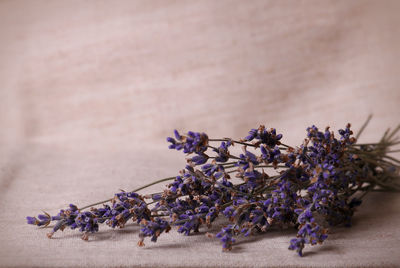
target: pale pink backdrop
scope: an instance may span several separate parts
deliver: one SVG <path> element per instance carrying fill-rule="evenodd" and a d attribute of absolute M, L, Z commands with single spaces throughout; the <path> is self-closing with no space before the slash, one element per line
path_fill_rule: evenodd
<path fill-rule="evenodd" d="M 293 231 L 276 232 L 254 239 L 252 243 L 239 243 L 231 254 L 222 254 L 218 241 L 206 239 L 203 235 L 183 237 L 173 232 L 160 238 L 157 244 L 147 243 L 146 249 L 136 248 L 138 228 L 132 226 L 112 232 L 104 229 L 85 244 L 74 231 L 65 231 L 49 241 L 45 236 L 46 230 L 38 230 L 25 224 L 24 216 L 40 213 L 42 209 L 54 213 L 71 202 L 81 205 L 107 198 L 120 188 L 128 190 L 158 178 L 174 175 L 184 164 L 184 155 L 168 150 L 165 139 L 174 129 L 203 131 L 214 137 L 244 137 L 250 128 L 263 124 L 277 128 L 289 143 L 295 145 L 302 141 L 306 127 L 312 124 L 339 128 L 351 121 L 357 130 L 369 114 L 373 113 L 374 117 L 362 140 L 376 141 L 387 127 L 400 123 L 400 99 L 400 28 L 400 1 L 0 1 L 0 189 L 0 266 L 95 266 L 99 267 L 124 266 L 280 266 L 392 266 L 400 263 L 399 198 L 396 194 L 371 194 L 357 215 L 353 229 L 335 229 L 326 245 L 306 249 L 311 252 L 302 260 L 286 249 Z"/>

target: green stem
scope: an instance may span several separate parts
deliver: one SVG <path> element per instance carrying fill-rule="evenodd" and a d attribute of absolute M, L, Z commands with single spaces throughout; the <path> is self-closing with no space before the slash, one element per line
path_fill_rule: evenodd
<path fill-rule="evenodd" d="M 177 177 L 169 177 L 167 178 L 161 179 L 151 183 L 138 188 L 133 190 L 132 192 L 136 192 L 151 186 L 162 182 L 172 180 L 176 178 Z M 78 209 L 81 210 L 94 206 L 106 203 L 111 201 L 114 198 L 110 198 L 110 199 L 105 200 L 88 205 L 81 208 Z"/>
<path fill-rule="evenodd" d="M 253 144 L 239 141 L 235 140 L 227 139 L 209 139 L 209 141 L 217 142 L 222 141 L 220 142 L 225 141 L 225 142 L 229 141 L 232 141 L 234 143 L 240 144 L 253 147 L 258 148 L 260 147 Z M 288 148 L 293 148 L 290 146 L 286 145 L 282 143 L 279 144 L 283 146 L 287 148 L 278 148 L 281 150 L 286 150 Z"/>
<path fill-rule="evenodd" d="M 218 165 L 224 166 L 233 165 L 237 163 L 238 162 L 228 162 L 219 164 Z"/>
<path fill-rule="evenodd" d="M 254 166 L 254 168 L 276 168 L 272 165 L 256 165 L 258 166 Z M 278 165 L 275 167 L 280 168 L 288 168 L 287 166 L 283 165 Z"/>
<path fill-rule="evenodd" d="M 292 147 L 283 143 L 281 143 L 279 144 L 287 148 L 292 148 Z"/>
<path fill-rule="evenodd" d="M 361 146 L 375 146 L 379 145 L 386 146 L 391 146 L 395 145 L 400 144 L 400 141 L 396 141 L 398 142 L 386 142 L 370 143 L 361 143 L 353 144 L 352 147 Z"/>
<path fill-rule="evenodd" d="M 386 139 L 390 141 L 393 136 L 400 130 L 400 125 L 398 125 L 392 132 L 388 137 L 388 138 Z"/>
<path fill-rule="evenodd" d="M 221 142 L 223 141 L 227 142 L 228 141 L 233 141 L 231 142 L 241 144 L 243 145 L 250 146 L 258 148 L 258 146 L 256 146 L 250 143 L 242 142 L 234 140 L 226 139 L 209 139 L 209 141 Z"/>
<path fill-rule="evenodd" d="M 370 121 L 372 117 L 372 114 L 370 114 L 367 119 L 363 124 L 357 134 L 355 138 L 358 140 L 358 139 L 366 127 Z"/>

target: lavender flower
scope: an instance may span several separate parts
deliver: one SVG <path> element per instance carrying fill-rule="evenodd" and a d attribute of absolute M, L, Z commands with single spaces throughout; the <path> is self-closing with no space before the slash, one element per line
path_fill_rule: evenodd
<path fill-rule="evenodd" d="M 190 131 L 185 135 L 180 135 L 178 131 L 174 129 L 174 133 L 176 140 L 170 137 L 166 138 L 168 139 L 166 140 L 172 144 L 169 146 L 170 149 L 183 150 L 184 153 L 194 153 L 192 152 L 200 153 L 204 152 L 207 150 L 208 140 L 208 136 L 204 133 L 194 132 Z"/>
<path fill-rule="evenodd" d="M 80 230 L 83 234 L 81 239 L 88 240 L 88 234 L 99 232 L 99 225 L 105 224 L 113 228 L 123 228 L 129 220 L 141 226 L 138 245 L 143 247 L 145 237 L 151 237 L 151 241 L 156 242 L 161 234 L 170 230 L 172 226 L 176 226 L 178 232 L 187 235 L 209 228 L 221 214 L 229 224 L 221 229 L 215 236 L 221 240 L 223 252 L 232 249 L 238 236 L 247 236 L 267 231 L 274 226 L 282 227 L 291 226 L 297 229 L 297 236 L 289 241 L 289 249 L 294 250 L 301 256 L 306 245 L 322 244 L 328 237 L 329 229 L 323 226 L 345 225 L 349 227 L 356 207 L 360 205 L 365 194 L 374 189 L 391 189 L 400 190 L 399 177 L 400 161 L 386 155 L 390 148 L 400 142 L 395 136 L 400 128 L 386 132 L 380 142 L 363 145 L 357 144 L 349 123 L 345 128 L 338 131 L 338 139 L 328 126 L 323 132 L 315 126 L 307 127 L 307 136 L 303 143 L 296 148 L 281 143 L 282 137 L 274 128 L 268 129 L 262 126 L 250 130 L 248 136 L 238 141 L 229 138 L 219 139 L 209 139 L 207 134 L 191 131 L 183 135 L 175 129 L 173 137 L 167 137 L 170 149 L 179 150 L 188 155 L 187 164 L 178 176 L 160 180 L 130 192 L 119 192 L 111 199 L 79 209 L 75 204 L 53 216 L 46 213 L 33 217 L 27 217 L 27 223 L 39 226 L 46 226 L 54 222 L 53 230 L 48 234 L 49 239 L 57 231 L 67 227 Z M 136 192 L 149 186 L 171 180 L 163 192 L 146 195 L 141 195 Z M 236 144 L 243 146 L 243 154 L 235 155 L 229 150 Z M 232 180 L 231 176 L 236 177 L 240 182 Z M 94 207 L 102 203 L 104 207 Z"/>
<path fill-rule="evenodd" d="M 142 220 L 140 224 L 142 227 L 139 235 L 140 239 L 138 243 L 139 246 L 144 246 L 143 242 L 145 237 L 149 236 L 150 237 L 152 242 L 156 242 L 158 237 L 159 237 L 162 232 L 166 232 L 167 234 L 171 228 L 168 222 L 160 218 L 156 218 L 151 221 L 143 220 Z"/>
<path fill-rule="evenodd" d="M 260 143 L 272 148 L 273 147 L 280 144 L 280 139 L 282 138 L 282 134 L 276 134 L 276 129 L 272 128 L 270 130 L 266 130 L 265 126 L 261 126 L 257 129 L 252 129 L 249 131 L 249 135 L 244 138 L 244 140 L 251 141 L 254 139 L 258 140 L 258 143 Z"/>
<path fill-rule="evenodd" d="M 234 237 L 233 239 L 235 228 L 237 226 L 233 225 L 229 225 L 227 226 L 222 228 L 220 232 L 215 236 L 220 239 L 223 244 L 223 250 L 225 251 L 229 251 L 232 249 L 232 245 L 235 241 Z"/>

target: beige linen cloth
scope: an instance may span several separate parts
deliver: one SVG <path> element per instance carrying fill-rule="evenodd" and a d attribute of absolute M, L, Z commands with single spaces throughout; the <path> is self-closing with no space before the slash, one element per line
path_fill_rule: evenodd
<path fill-rule="evenodd" d="M 244 137 L 249 129 L 264 124 L 268 127 L 276 127 L 288 144 L 297 145 L 302 141 L 307 126 L 315 124 L 322 128 L 329 125 L 335 130 L 352 121 L 355 131 L 371 112 L 375 117 L 360 141 L 377 141 L 386 128 L 400 123 L 400 64 L 399 1 L 4 1 L 0 1 L 0 247 L 0 266 L 13 267 L 163 267 L 265 267 L 367 267 L 400 266 L 400 195 L 393 193 L 370 193 L 355 215 L 353 228 L 335 227 L 323 246 L 306 247 L 303 259 L 287 249 L 289 240 L 295 235 L 295 230 L 272 231 L 263 235 L 240 240 L 232 252 L 222 253 L 219 241 L 205 237 L 205 228 L 198 234 L 186 237 L 173 231 L 160 237 L 157 243 L 146 242 L 146 248 L 136 247 L 139 228 L 132 224 L 121 230 L 110 230 L 104 227 L 87 242 L 82 241 L 78 232 L 67 230 L 55 234 L 53 240 L 46 237 L 48 230 L 26 225 L 25 216 L 38 214 L 43 210 L 53 214 L 70 203 L 84 205 L 108 198 L 121 189 L 130 190 L 159 178 L 175 175 L 185 165 L 185 155 L 168 149 L 165 139 L 174 129 L 204 131 L 211 137 Z M 152 187 L 149 192 L 162 189 L 163 185 Z M 213 230 L 217 230 L 221 223 L 217 223 Z"/>

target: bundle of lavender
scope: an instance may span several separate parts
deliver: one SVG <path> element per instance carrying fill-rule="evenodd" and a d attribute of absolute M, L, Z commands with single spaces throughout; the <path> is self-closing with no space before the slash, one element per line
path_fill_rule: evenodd
<path fill-rule="evenodd" d="M 327 127 L 323 132 L 314 126 L 307 128 L 307 136 L 302 144 L 298 147 L 289 146 L 281 142 L 282 137 L 274 128 L 268 129 L 263 126 L 250 130 L 249 135 L 238 141 L 229 138 L 211 139 L 204 133 L 192 132 L 182 135 L 175 130 L 175 138 L 168 137 L 169 148 L 179 150 L 188 155 L 187 164 L 178 176 L 162 179 L 133 191 L 116 193 L 113 198 L 80 208 L 72 204 L 66 209 L 61 210 L 55 217 L 47 213 L 33 217 L 27 217 L 27 223 L 39 226 L 46 226 L 55 221 L 53 229 L 47 235 L 50 239 L 54 233 L 67 227 L 80 230 L 83 240 L 88 240 L 90 233 L 98 232 L 100 224 L 122 228 L 131 220 L 141 225 L 138 246 L 144 246 L 145 237 L 150 237 L 152 242 L 156 242 L 161 233 L 169 231 L 175 225 L 178 232 L 188 235 L 204 227 L 210 227 L 218 217 L 226 218 L 226 224 L 216 235 L 206 232 L 209 237 L 215 236 L 221 240 L 224 251 L 230 251 L 238 236 L 247 236 L 267 231 L 274 226 L 281 227 L 292 226 L 297 229 L 297 236 L 290 241 L 289 250 L 296 250 L 300 257 L 306 244 L 316 245 L 328 238 L 329 227 L 341 224 L 349 226 L 356 207 L 360 205 L 365 194 L 371 191 L 400 190 L 399 177 L 400 161 L 389 155 L 397 150 L 390 149 L 400 142 L 395 136 L 400 127 L 392 131 L 387 130 L 379 142 L 366 144 L 356 144 L 357 139 L 367 124 L 368 119 L 355 138 L 349 124 L 339 131 L 339 139 Z M 138 194 L 139 191 L 149 186 L 171 180 L 163 192 L 151 194 Z M 243 153 L 236 155 L 232 153 L 232 146 L 242 146 Z"/>

